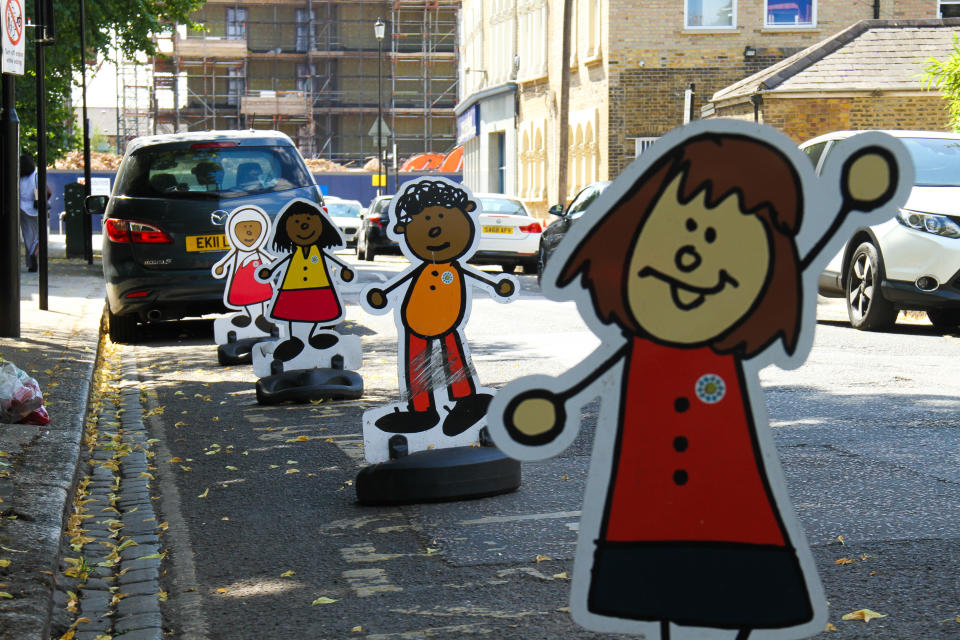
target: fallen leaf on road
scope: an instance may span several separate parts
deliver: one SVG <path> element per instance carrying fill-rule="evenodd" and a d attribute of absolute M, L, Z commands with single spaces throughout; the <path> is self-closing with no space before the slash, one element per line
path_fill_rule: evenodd
<path fill-rule="evenodd" d="M 861 609 L 846 614 L 842 616 L 842 620 L 862 620 L 868 623 L 870 619 L 887 617 L 887 614 L 880 613 L 867 609 Z"/>
<path fill-rule="evenodd" d="M 6 592 L 0 592 L 0 598 L 12 599 L 14 596 Z"/>
<path fill-rule="evenodd" d="M 301 472 L 298 469 L 294 468 L 288 468 L 285 472 L 285 474 L 293 474 Z"/>
<path fill-rule="evenodd" d="M 272 464 L 268 466 L 270 469 L 274 469 L 279 468 L 279 465 Z"/>
<path fill-rule="evenodd" d="M 219 593 L 227 593 L 227 589 L 225 588 L 218 588 L 217 591 Z"/>
<path fill-rule="evenodd" d="M 841 558 L 834 561 L 834 564 L 839 565 L 843 565 L 852 564 L 856 561 L 852 558 L 843 557 L 845 558 Z"/>
<path fill-rule="evenodd" d="M 841 545 L 845 545 L 845 538 L 843 535 L 839 535 L 836 539 Z"/>
<path fill-rule="evenodd" d="M 568 576 L 567 572 L 562 572 L 560 573 L 554 574 L 552 577 L 556 579 L 568 579 Z"/>
<path fill-rule="evenodd" d="M 836 631 L 837 627 L 831 623 L 827 623 L 824 630 L 827 631 Z"/>
<path fill-rule="evenodd" d="M 362 632 L 362 625 L 357 625 L 351 629 L 351 632 Z"/>
<path fill-rule="evenodd" d="M 279 577 L 290 577 L 294 575 L 296 573 L 292 570 L 289 570 L 279 575 L 281 576 Z"/>
<path fill-rule="evenodd" d="M 325 604 L 329 604 L 337 602 L 337 600 L 325 596 L 321 596 L 314 600 L 311 605 Z"/>
<path fill-rule="evenodd" d="M 5 568 L 10 566 L 11 562 L 10 560 L 6 559 L 0 559 L 0 568 Z"/>
<path fill-rule="evenodd" d="M 180 465 L 181 469 L 186 472 L 191 472 L 192 470 L 192 468 L 188 466 L 182 465 Z"/>
<path fill-rule="evenodd" d="M 536 557 L 536 562 L 539 563 L 545 561 L 549 561 L 553 559 L 549 557 L 544 555 L 539 555 L 539 553 Z"/>
<path fill-rule="evenodd" d="M 209 488 L 207 488 L 203 493 L 197 496 L 199 498 L 206 498 L 209 492 Z"/>
<path fill-rule="evenodd" d="M 288 465 L 292 465 L 297 464 L 297 461 L 293 460 L 287 460 L 286 463 Z"/>
<path fill-rule="evenodd" d="M 182 459 L 178 457 L 174 457 L 167 461 L 170 463 L 181 463 L 182 461 Z"/>
<path fill-rule="evenodd" d="M 295 442 L 305 442 L 309 441 L 309 437 L 301 435 L 295 438 L 289 439 L 284 442 L 290 443 Z"/>
<path fill-rule="evenodd" d="M 186 423 L 182 421 L 179 421 L 175 423 L 174 426 L 178 428 L 184 426 L 186 426 Z"/>
<path fill-rule="evenodd" d="M 230 465 L 226 465 L 225 467 L 227 470 L 236 471 L 238 470 L 238 468 L 234 466 Z"/>
<path fill-rule="evenodd" d="M 426 548 L 425 551 L 426 555 L 431 555 L 438 552 L 440 550 L 436 548 Z"/>
<path fill-rule="evenodd" d="M 0 546 L 0 549 L 10 552 L 17 553 L 28 553 L 28 551 L 22 550 L 18 550 L 6 547 L 7 546 Z"/>

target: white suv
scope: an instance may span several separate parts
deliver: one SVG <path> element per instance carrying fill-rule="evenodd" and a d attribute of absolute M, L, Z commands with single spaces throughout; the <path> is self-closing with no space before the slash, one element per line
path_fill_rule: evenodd
<path fill-rule="evenodd" d="M 888 130 L 883 132 L 899 139 L 906 147 L 915 165 L 914 187 L 904 207 L 891 219 L 883 223 L 857 230 L 839 254 L 833 258 L 819 278 L 819 293 L 825 297 L 845 297 L 851 325 L 861 330 L 885 330 L 893 326 L 899 309 L 925 310 L 933 325 L 943 330 L 956 330 L 960 324 L 960 134 L 939 132 Z M 836 142 L 861 132 L 841 131 L 823 135 L 799 145 L 820 172 Z"/>

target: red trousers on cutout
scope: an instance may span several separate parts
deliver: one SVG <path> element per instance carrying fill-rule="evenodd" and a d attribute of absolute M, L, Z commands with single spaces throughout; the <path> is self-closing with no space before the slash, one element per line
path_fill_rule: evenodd
<path fill-rule="evenodd" d="M 430 340 L 407 332 L 406 367 L 407 387 L 413 411 L 427 411 L 433 405 Z M 450 398 L 454 400 L 470 396 L 476 392 L 472 376 L 466 365 L 465 356 L 458 332 L 454 330 L 435 338 L 440 340 L 446 384 Z"/>

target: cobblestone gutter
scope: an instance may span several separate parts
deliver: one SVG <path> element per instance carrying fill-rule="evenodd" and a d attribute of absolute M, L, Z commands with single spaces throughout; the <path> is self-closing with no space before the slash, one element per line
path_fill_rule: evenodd
<path fill-rule="evenodd" d="M 143 406 L 133 355 L 123 357 L 121 348 L 106 341 L 102 350 L 86 423 L 77 485 L 65 532 L 51 628 L 53 637 L 62 640 L 159 640 L 164 636 L 160 605 L 166 598 L 159 581 L 162 560 L 165 554 L 161 549 L 160 537 L 167 525 L 158 522 L 150 493 L 150 482 L 153 478 L 152 445 L 143 422 Z"/>

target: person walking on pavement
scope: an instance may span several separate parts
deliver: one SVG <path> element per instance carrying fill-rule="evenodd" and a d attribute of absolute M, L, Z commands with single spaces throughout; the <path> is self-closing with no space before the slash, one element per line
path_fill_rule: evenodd
<path fill-rule="evenodd" d="M 21 234 L 25 249 L 25 259 L 27 270 L 32 273 L 38 271 L 38 260 L 37 256 L 39 245 L 38 220 L 38 173 L 35 163 L 29 154 L 23 153 L 20 157 L 19 190 L 19 206 L 20 212 L 19 221 Z M 47 196 L 49 199 L 50 191 L 47 186 Z"/>

